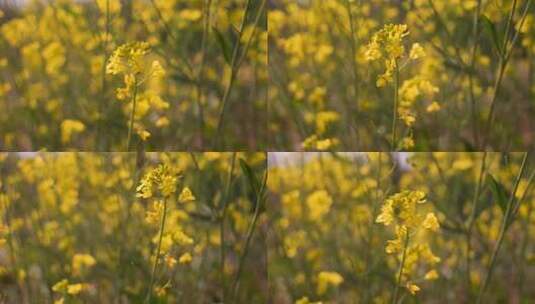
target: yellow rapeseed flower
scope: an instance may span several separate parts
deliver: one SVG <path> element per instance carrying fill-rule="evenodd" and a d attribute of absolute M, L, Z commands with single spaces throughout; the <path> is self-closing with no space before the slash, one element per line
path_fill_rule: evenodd
<path fill-rule="evenodd" d="M 179 257 L 179 263 L 182 264 L 187 264 L 191 262 L 192 261 L 192 257 L 190 253 L 188 252 L 187 252 L 183 254 Z"/>
<path fill-rule="evenodd" d="M 184 187 L 182 190 L 182 191 L 179 196 L 178 201 L 181 203 L 185 203 L 195 201 L 195 198 L 189 187 Z"/>
<path fill-rule="evenodd" d="M 405 51 L 403 43 L 403 38 L 408 35 L 407 25 L 403 24 L 387 24 L 380 30 L 374 34 L 364 53 L 364 57 L 366 61 L 375 61 L 382 59 L 385 66 L 385 70 L 383 74 L 378 77 L 377 84 L 378 87 L 382 87 L 393 80 L 393 74 L 397 64 L 397 60 L 402 57 Z"/>
<path fill-rule="evenodd" d="M 319 190 L 314 192 L 307 197 L 306 204 L 309 210 L 309 216 L 311 220 L 319 220 L 323 216 L 329 212 L 331 206 L 333 201 L 331 197 L 326 190 Z"/>
<path fill-rule="evenodd" d="M 145 56 L 149 53 L 150 45 L 146 42 L 135 42 L 122 45 L 115 50 L 110 58 L 106 67 L 106 72 L 113 75 L 124 74 L 122 75 L 140 74 L 145 71 Z"/>
<path fill-rule="evenodd" d="M 404 190 L 387 198 L 381 209 L 381 211 L 376 220 L 377 223 L 381 223 L 387 226 L 394 225 L 395 238 L 387 241 L 385 248 L 386 253 L 396 255 L 400 265 L 401 272 L 399 284 L 407 289 L 413 295 L 421 289 L 411 281 L 411 277 L 415 276 L 416 265 L 419 263 L 425 263 L 429 265 L 434 265 L 441 260 L 433 254 L 428 244 L 415 237 L 417 232 L 427 230 L 435 232 L 439 229 L 439 223 L 434 213 L 429 212 L 424 215 L 419 209 L 419 205 L 426 202 L 425 193 L 421 191 L 414 191 Z M 429 280 L 436 279 L 438 275 L 437 271 L 429 270 L 423 279 Z"/>
<path fill-rule="evenodd" d="M 409 58 L 415 60 L 425 56 L 425 52 L 422 46 L 418 43 L 414 43 L 411 48 L 409 55 Z"/>
<path fill-rule="evenodd" d="M 327 271 L 323 271 L 318 274 L 317 281 L 317 291 L 318 295 L 323 295 L 327 290 L 329 286 L 331 286 L 335 287 L 341 284 L 344 280 L 344 279 L 340 274 L 336 272 Z"/>
<path fill-rule="evenodd" d="M 81 122 L 77 120 L 69 119 L 65 119 L 61 124 L 61 140 L 64 144 L 70 141 L 73 135 L 84 131 L 85 129 L 85 125 Z"/>
<path fill-rule="evenodd" d="M 78 283 L 76 284 L 72 284 L 68 285 L 67 289 L 67 293 L 71 295 L 76 295 L 80 293 L 83 289 L 83 284 Z"/>

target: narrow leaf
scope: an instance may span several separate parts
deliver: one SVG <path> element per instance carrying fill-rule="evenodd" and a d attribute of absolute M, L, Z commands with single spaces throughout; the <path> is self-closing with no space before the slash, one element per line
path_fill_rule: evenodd
<path fill-rule="evenodd" d="M 251 188 L 251 189 L 254 193 L 255 197 L 259 194 L 260 188 L 261 186 L 259 181 L 250 166 L 242 159 L 240 159 L 240 167 L 243 173 L 246 177 Z"/>
<path fill-rule="evenodd" d="M 481 16 L 482 24 L 482 25 L 485 31 L 491 36 L 492 40 L 493 43 L 499 55 L 499 56 L 503 56 L 502 49 L 501 51 L 500 39 L 499 39 L 497 30 L 495 25 L 487 16 L 483 15 Z"/>
<path fill-rule="evenodd" d="M 504 213 L 505 213 L 507 206 L 507 191 L 505 187 L 494 178 L 491 174 L 487 174 L 487 178 L 489 185 L 494 197 L 494 199 L 498 204 Z"/>
<path fill-rule="evenodd" d="M 217 28 L 213 27 L 216 39 L 223 53 L 224 58 L 226 62 L 226 63 L 230 65 L 231 61 L 231 51 L 229 43 L 227 41 L 224 36 Z"/>

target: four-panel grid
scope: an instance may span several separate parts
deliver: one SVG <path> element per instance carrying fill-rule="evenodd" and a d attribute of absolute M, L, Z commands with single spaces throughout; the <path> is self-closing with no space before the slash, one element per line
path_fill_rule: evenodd
<path fill-rule="evenodd" d="M 535 2 L 531 0 L 0 0 L 0 273 L 0 303 L 244 303 L 303 304 L 338 303 L 529 303 L 534 297 L 535 263 L 535 161 L 529 151 L 535 147 Z"/>

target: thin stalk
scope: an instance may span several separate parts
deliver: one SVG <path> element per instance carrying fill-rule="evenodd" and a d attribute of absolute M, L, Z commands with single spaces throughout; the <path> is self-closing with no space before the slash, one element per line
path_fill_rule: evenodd
<path fill-rule="evenodd" d="M 240 55 L 239 59 L 238 60 L 238 66 L 242 66 L 241 65 L 246 58 L 247 52 L 247 51 L 252 43 L 253 39 L 256 35 L 257 29 L 260 22 L 260 18 L 263 16 L 262 13 L 266 3 L 267 2 L 262 2 L 260 8 L 259 7 L 259 12 L 256 16 L 254 22 L 254 27 L 252 33 L 249 37 L 249 38 L 245 44 L 244 50 Z"/>
<path fill-rule="evenodd" d="M 499 67 L 498 76 L 496 79 L 493 89 L 493 96 L 491 102 L 489 114 L 488 114 L 485 126 L 485 138 L 483 141 L 483 146 L 480 148 L 484 149 L 488 141 L 488 137 L 490 136 L 490 132 L 492 127 L 493 119 L 498 92 L 502 81 L 504 72 L 505 72 L 505 66 L 503 58 L 500 58 L 499 63 Z"/>
<path fill-rule="evenodd" d="M 226 105 L 230 96 L 235 79 L 237 75 L 237 66 L 239 54 L 243 32 L 245 28 L 246 22 L 251 9 L 251 0 L 248 0 L 246 4 L 246 9 L 239 30 L 237 39 L 233 49 L 231 63 L 230 62 L 231 69 L 231 73 L 230 78 L 225 90 L 221 103 L 219 117 L 217 126 L 217 130 L 216 134 L 218 135 L 222 127 L 225 111 Z M 216 136 L 214 143 L 216 143 L 219 136 Z"/>
<path fill-rule="evenodd" d="M 155 0 L 150 0 L 150 2 L 152 6 L 156 12 L 160 22 L 164 29 L 167 34 L 170 37 L 175 41 L 176 45 L 181 45 L 182 43 L 174 33 L 172 32 L 171 27 L 168 23 L 164 18 L 162 12 L 155 2 Z M 193 68 L 191 64 L 187 59 L 182 52 L 177 52 L 180 59 L 185 65 L 187 67 L 189 74 L 193 73 Z"/>
<path fill-rule="evenodd" d="M 404 265 L 406 258 L 406 253 L 408 248 L 409 238 L 409 232 L 407 228 L 402 256 L 402 258 L 399 267 L 398 275 L 395 288 L 394 293 L 392 300 L 392 304 L 396 304 L 398 299 L 399 287 L 401 283 Z"/>
<path fill-rule="evenodd" d="M 527 184 L 525 188 L 524 192 L 516 205 L 511 213 L 513 218 L 515 216 L 518 214 L 520 206 L 520 202 L 524 201 L 527 195 L 531 189 L 530 188 L 532 185 L 533 181 L 535 177 L 535 170 L 533 170 L 528 179 Z"/>
<path fill-rule="evenodd" d="M 530 233 L 524 233 L 523 239 L 521 243 L 520 250 L 520 258 L 525 260 L 529 241 L 530 237 Z M 521 268 L 519 278 L 519 282 L 520 290 L 521 292 L 525 289 L 526 270 L 525 268 Z M 525 218 L 530 220 L 534 205 L 529 203 Z M 529 224 L 530 226 L 529 220 L 524 221 L 523 230 L 525 232 L 529 231 Z M 524 200 L 530 188 L 528 184 L 522 198 Z M 530 178 L 529 183 L 531 186 L 531 183 L 535 174 L 535 170 L 534 169 Z"/>
<path fill-rule="evenodd" d="M 489 114 L 488 114 L 485 126 L 485 135 L 482 146 L 481 148 L 485 148 L 489 139 L 492 127 L 497 98 L 500 91 L 501 85 L 506 68 L 514 47 L 519 36 L 518 32 L 510 39 L 511 30 L 513 26 L 514 13 L 516 12 L 517 0 L 513 0 L 512 8 L 508 18 L 506 29 L 499 60 L 498 74 L 494 84 Z M 525 20 L 530 7 L 532 3 L 532 0 L 528 0 L 521 18 L 519 25 L 522 26 Z M 509 44 L 509 39 L 512 42 Z"/>
<path fill-rule="evenodd" d="M 220 133 L 223 127 L 227 105 L 231 94 L 238 71 L 242 62 L 240 59 L 241 40 L 244 32 L 248 17 L 252 8 L 251 5 L 252 1 L 248 0 L 246 5 L 246 9 L 238 32 L 238 36 L 235 44 L 233 50 L 231 62 L 230 64 L 231 68 L 231 73 L 229 81 L 225 89 L 223 97 L 221 101 L 216 133 L 216 135 L 214 138 L 214 146 L 216 146 L 220 138 Z M 256 28 L 258 25 L 260 18 L 267 0 L 263 0 L 259 9 L 257 17 L 253 26 Z M 245 47 L 242 54 L 246 54 L 249 44 L 248 42 L 246 48 Z"/>
<path fill-rule="evenodd" d="M 103 97 L 107 89 L 106 77 L 106 65 L 108 58 L 108 54 L 107 50 L 108 46 L 110 30 L 110 0 L 106 0 L 106 4 L 105 19 L 106 20 L 105 27 L 105 35 L 104 40 L 102 44 L 103 54 L 103 59 L 101 73 L 101 93 Z M 102 143 L 102 127 L 103 121 L 104 103 L 105 97 L 99 103 L 99 113 L 100 117 L 98 121 L 97 128 L 97 135 L 96 146 L 97 144 L 96 150 L 102 150 L 98 148 Z"/>
<path fill-rule="evenodd" d="M 152 292 L 155 279 L 156 272 L 158 265 L 159 258 L 161 251 L 161 247 L 163 236 L 166 218 L 167 208 L 167 199 L 164 199 L 164 204 L 163 213 L 161 219 L 161 223 L 159 233 L 159 240 L 158 242 L 156 254 L 151 275 L 150 283 L 146 300 L 146 303 L 150 303 L 152 296 Z"/>
<path fill-rule="evenodd" d="M 504 39 L 502 43 L 502 47 L 500 53 L 498 73 L 493 89 L 493 94 L 489 113 L 487 119 L 485 133 L 485 137 L 484 144 L 482 148 L 485 148 L 486 143 L 488 139 L 492 123 L 496 100 L 498 95 L 501 84 L 505 70 L 507 61 L 505 60 L 506 56 L 507 48 L 512 25 L 517 4 L 517 0 L 513 0 L 511 11 L 510 11 L 505 31 Z"/>
<path fill-rule="evenodd" d="M 201 61 L 197 72 L 196 83 L 196 97 L 198 110 L 199 136 L 201 148 L 202 150 L 204 146 L 204 132 L 205 128 L 204 109 L 204 105 L 202 104 L 203 92 L 202 86 L 203 78 L 203 72 L 205 63 L 206 47 L 206 42 L 208 38 L 209 32 L 209 27 L 211 15 L 210 8 L 211 8 L 212 0 L 206 0 L 205 2 L 203 26 L 203 31 L 201 45 Z"/>
<path fill-rule="evenodd" d="M 136 199 L 136 188 L 139 182 L 140 178 L 145 162 L 145 153 L 142 147 L 139 148 L 136 153 L 135 162 L 132 169 L 133 177 L 130 193 L 131 197 L 126 199 L 126 201 L 123 220 L 121 220 L 117 229 L 120 240 L 120 245 L 117 254 L 118 258 L 117 277 L 116 281 L 117 299 L 120 298 L 120 294 L 122 290 L 125 275 L 128 271 L 128 267 L 129 263 L 124 263 L 124 254 L 125 250 L 124 247 L 127 243 L 128 239 L 128 227 L 132 214 L 131 210 L 133 203 Z"/>
<path fill-rule="evenodd" d="M 267 179 L 267 168 L 264 174 L 262 185 L 258 192 L 256 196 L 255 208 L 253 217 L 247 233 L 246 240 L 243 251 L 243 253 L 240 257 L 237 273 L 232 285 L 233 287 L 232 299 L 236 302 L 237 297 L 239 289 L 239 285 L 245 262 L 246 258 L 248 254 L 250 243 L 252 239 L 260 213 L 261 206 L 266 185 Z"/>
<path fill-rule="evenodd" d="M 461 54 L 461 51 L 455 42 L 455 41 L 452 34 L 449 30 L 447 26 L 445 21 L 438 11 L 433 1 L 434 0 L 428 0 L 428 3 L 431 8 L 432 9 L 436 19 L 441 27 L 443 28 L 446 35 L 449 41 L 453 47 L 459 64 L 463 67 L 465 67 L 465 62 L 464 64 L 463 58 Z"/>
<path fill-rule="evenodd" d="M 397 125 L 397 112 L 398 108 L 399 90 L 399 69 L 398 64 L 396 59 L 395 65 L 394 84 L 394 106 L 393 111 L 392 130 L 392 134 L 391 151 L 397 151 L 396 137 Z"/>
<path fill-rule="evenodd" d="M 127 139 L 126 152 L 130 151 L 130 147 L 131 139 L 133 128 L 135 116 L 135 112 L 136 108 L 138 86 L 137 77 L 136 77 L 134 81 L 134 91 L 132 99 L 132 104 L 133 102 L 130 118 L 130 122 L 129 126 Z"/>
<path fill-rule="evenodd" d="M 356 109 L 353 111 L 351 104 L 346 104 L 347 110 L 348 121 L 350 125 L 350 128 L 355 130 L 354 121 L 351 115 L 352 112 L 356 112 L 357 116 L 360 115 L 359 87 L 359 80 L 358 69 L 356 60 L 357 52 L 357 45 L 356 34 L 357 36 L 355 25 L 354 15 L 352 11 L 352 1 L 346 0 L 345 3 L 346 10 L 349 18 L 350 32 L 350 38 L 349 40 L 351 53 L 350 51 L 351 58 L 348 58 L 352 64 L 352 71 L 353 77 L 352 86 L 354 91 L 355 105 Z M 359 137 L 357 132 L 356 144 L 359 146 Z"/>
<path fill-rule="evenodd" d="M 228 173 L 226 187 L 224 197 L 222 203 L 220 214 L 220 269 L 220 274 L 222 293 L 222 303 L 225 303 L 226 293 L 225 267 L 226 254 L 225 247 L 225 221 L 227 213 L 228 200 L 231 186 L 232 182 L 232 178 L 235 165 L 236 155 L 236 151 L 232 155 L 232 159 L 230 168 Z"/>
<path fill-rule="evenodd" d="M 479 38 L 480 34 L 479 25 L 479 21 L 481 9 L 481 0 L 478 0 L 477 3 L 476 9 L 474 13 L 473 30 L 473 44 L 471 53 L 470 64 L 470 68 L 468 72 L 469 82 L 469 90 L 471 106 L 470 110 L 471 112 L 472 126 L 472 130 L 474 142 L 476 147 L 479 147 L 479 136 L 477 116 L 478 114 L 478 109 L 477 104 L 475 99 L 474 86 L 474 82 L 475 66 L 477 51 L 479 44 Z"/>
<path fill-rule="evenodd" d="M 375 219 L 377 211 L 377 207 L 380 203 L 379 198 L 381 189 L 382 163 L 382 152 L 378 152 L 378 169 L 376 173 L 376 181 L 375 202 L 373 205 L 372 214 L 369 225 L 367 240 L 368 240 L 366 256 L 366 285 L 365 302 L 368 303 L 370 302 L 371 294 L 371 286 L 370 273 L 372 269 L 372 246 L 374 235 Z"/>
<path fill-rule="evenodd" d="M 517 190 L 522 176 L 525 170 L 528 156 L 528 153 L 524 153 L 524 155 L 521 166 L 520 170 L 517 176 L 514 184 L 513 189 L 510 194 L 507 205 L 502 221 L 499 235 L 493 251 L 491 257 L 486 275 L 483 283 L 480 288 L 476 303 L 481 304 L 486 290 L 490 282 L 494 269 L 499 251 L 503 242 L 504 237 L 507 230 L 512 211 L 514 210 L 512 205 L 513 205 Z"/>
<path fill-rule="evenodd" d="M 359 93 L 358 82 L 358 69 L 356 61 L 357 50 L 356 48 L 357 42 L 355 38 L 357 36 L 354 21 L 354 17 L 353 13 L 351 9 L 351 5 L 352 1 L 346 0 L 346 8 L 349 18 L 350 28 L 351 56 L 350 60 L 352 64 L 352 69 L 354 80 L 353 85 L 354 83 L 354 92 L 356 100 L 355 100 L 357 107 L 357 112 L 359 109 L 359 102 L 358 97 Z"/>
<path fill-rule="evenodd" d="M 524 24 L 527 17 L 527 15 L 531 6 L 533 2 L 532 0 L 528 0 L 528 2 L 525 7 L 520 20 L 518 24 L 518 28 L 522 28 Z M 509 60 L 512 54 L 512 50 L 514 46 L 519 38 L 520 34 L 520 31 L 516 31 L 511 41 L 510 48 L 508 53 L 506 57 L 506 61 L 510 61 Z"/>
<path fill-rule="evenodd" d="M 194 152 L 189 152 L 192 162 L 193 161 L 195 168 L 199 173 L 201 170 L 196 157 Z"/>
<path fill-rule="evenodd" d="M 477 207 L 481 191 L 481 186 L 483 183 L 487 153 L 488 152 L 484 152 L 479 172 L 479 175 L 474 195 L 472 202 L 472 206 L 470 216 L 468 221 L 468 225 L 466 233 L 466 252 L 465 256 L 466 260 L 465 262 L 466 270 L 466 278 L 468 285 L 468 289 L 470 290 L 471 283 L 470 276 L 471 267 L 470 262 L 471 240 L 471 236 L 473 229 Z"/>

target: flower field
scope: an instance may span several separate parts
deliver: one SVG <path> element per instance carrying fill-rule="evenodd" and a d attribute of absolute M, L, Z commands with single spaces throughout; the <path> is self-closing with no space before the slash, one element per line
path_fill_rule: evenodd
<path fill-rule="evenodd" d="M 267 265 L 265 245 L 266 225 L 263 184 L 266 166 L 265 154 L 222 153 L 195 154 L 185 153 L 55 153 L 25 154 L 9 153 L 0 156 L 0 213 L 2 221 L 0 227 L 0 294 L 2 303 L 241 303 L 249 302 L 262 303 L 267 302 Z"/>
<path fill-rule="evenodd" d="M 535 118 L 535 0 L 0 0 L 0 304 L 408 304 L 535 304 Z"/>
<path fill-rule="evenodd" d="M 129 1 L 113 0 L 71 1 L 0 1 L 0 107 L 4 109 L 0 115 L 0 149 L 4 151 L 34 151 L 42 149 L 53 151 L 77 150 L 86 151 L 135 151 L 134 147 L 141 145 L 150 151 L 173 150 L 259 150 L 266 146 L 267 46 L 267 31 L 265 1 L 227 0 L 223 1 L 199 0 L 194 1 L 172 0 Z"/>
<path fill-rule="evenodd" d="M 410 154 L 368 153 L 338 154 L 294 153 L 284 158 L 276 153 L 270 155 L 270 169 L 268 183 L 270 194 L 268 214 L 270 230 L 268 239 L 269 281 L 274 303 L 530 303 L 535 294 L 531 284 L 535 275 L 534 235 L 535 223 L 533 182 L 535 162 L 521 153 L 418 153 Z"/>
<path fill-rule="evenodd" d="M 303 0 L 274 0 L 269 11 L 269 95 L 270 115 L 268 129 L 272 149 L 280 151 L 310 150 L 357 151 L 477 151 L 520 151 L 534 147 L 534 126 L 532 117 L 535 112 L 534 96 L 535 90 L 535 4 L 529 0 L 413 0 L 409 1 L 383 0 L 339 0 L 325 1 Z"/>

